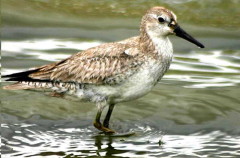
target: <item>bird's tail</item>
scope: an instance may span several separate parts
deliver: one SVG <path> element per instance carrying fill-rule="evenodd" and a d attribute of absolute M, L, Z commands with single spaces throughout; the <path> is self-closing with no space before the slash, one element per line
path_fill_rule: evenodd
<path fill-rule="evenodd" d="M 3 89 L 8 90 L 15 90 L 26 89 L 41 88 L 43 87 L 43 83 L 49 82 L 49 80 L 46 80 L 34 79 L 30 77 L 29 76 L 29 75 L 38 71 L 40 70 L 38 69 L 35 69 L 26 71 L 23 72 L 15 73 L 8 75 L 2 76 L 2 78 L 9 78 L 5 81 L 17 81 L 17 82 L 10 85 L 4 86 Z"/>
<path fill-rule="evenodd" d="M 3 89 L 14 90 L 24 89 L 41 88 L 50 88 L 53 86 L 59 86 L 62 84 L 58 83 L 54 83 L 51 79 L 51 73 L 54 72 L 54 68 L 59 65 L 65 62 L 68 58 L 59 62 L 46 65 L 29 70 L 17 73 L 15 73 L 8 75 L 2 76 L 2 78 L 7 78 L 6 81 L 15 81 L 17 82 L 11 85 L 4 86 Z"/>

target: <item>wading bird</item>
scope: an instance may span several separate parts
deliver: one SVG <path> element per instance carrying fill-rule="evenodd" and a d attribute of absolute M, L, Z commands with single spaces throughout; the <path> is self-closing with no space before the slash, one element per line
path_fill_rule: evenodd
<path fill-rule="evenodd" d="M 200 48 L 204 48 L 204 46 L 187 33 L 178 25 L 176 15 L 171 11 L 163 7 L 154 7 L 149 10 L 146 13 L 142 18 L 140 26 L 140 35 L 122 41 L 103 44 L 99 46 L 91 48 L 73 55 L 68 58 L 58 62 L 31 69 L 26 71 L 3 76 L 8 78 L 7 81 L 16 81 L 16 83 L 5 86 L 4 89 L 12 90 L 27 89 L 51 89 L 57 93 L 74 95 L 82 99 L 96 103 L 98 109 L 96 117 L 94 122 L 94 126 L 101 131 L 108 133 L 114 133 L 114 130 L 109 128 L 109 122 L 115 104 L 139 98 L 151 91 L 151 90 L 158 82 L 169 68 L 173 55 L 173 50 L 172 45 L 168 37 L 170 35 L 175 35 L 195 44 Z M 109 109 L 102 124 L 100 120 L 102 112 L 107 105 Z"/>

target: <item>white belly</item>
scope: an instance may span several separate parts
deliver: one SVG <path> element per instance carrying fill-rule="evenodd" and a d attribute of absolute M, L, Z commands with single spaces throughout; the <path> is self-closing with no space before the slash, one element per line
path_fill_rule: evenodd
<path fill-rule="evenodd" d="M 169 65 L 164 65 L 157 63 L 150 63 L 150 64 L 143 68 L 137 73 L 131 77 L 120 87 L 121 97 L 117 98 L 116 97 L 116 102 L 126 101 L 136 99 L 145 95 L 149 92 L 150 92 L 153 87 L 155 86 L 159 79 L 163 76 L 165 72 L 167 67 L 169 67 Z"/>

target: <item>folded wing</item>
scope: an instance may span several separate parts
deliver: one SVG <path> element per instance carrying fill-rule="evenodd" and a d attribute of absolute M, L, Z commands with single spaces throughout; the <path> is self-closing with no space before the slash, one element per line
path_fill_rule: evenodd
<path fill-rule="evenodd" d="M 114 43 L 110 44 L 104 44 L 100 46 L 93 48 L 87 50 L 76 54 L 66 59 L 56 63 L 46 65 L 27 71 L 4 76 L 9 78 L 8 81 L 16 81 L 23 82 L 21 81 L 32 82 L 61 82 L 70 83 L 97 84 L 115 84 L 119 83 L 128 77 L 135 73 L 142 63 L 136 58 L 140 58 L 139 54 L 127 45 L 119 43 Z"/>

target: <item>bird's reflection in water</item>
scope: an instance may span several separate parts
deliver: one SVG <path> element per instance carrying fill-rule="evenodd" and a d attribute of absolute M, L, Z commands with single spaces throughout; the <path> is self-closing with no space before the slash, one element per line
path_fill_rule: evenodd
<path fill-rule="evenodd" d="M 126 150 L 126 145 L 127 144 L 123 143 L 121 148 L 119 145 L 120 143 L 121 145 L 121 141 L 124 141 L 123 137 L 118 137 L 111 135 L 100 135 L 102 134 L 94 136 L 91 139 L 91 143 L 89 145 L 91 144 L 91 149 L 85 150 L 87 149 L 79 150 L 70 150 L 67 152 L 72 154 L 67 154 L 63 157 L 66 158 L 72 158 L 72 157 L 76 158 L 88 155 L 92 155 L 86 157 L 102 157 L 121 158 L 128 158 L 125 153 L 129 153 L 130 151 L 131 150 Z M 111 144 L 117 144 L 119 147 L 115 147 Z M 92 141 L 93 140 L 96 142 L 92 143 Z M 124 154 L 124 156 L 121 156 L 121 154 Z"/>
<path fill-rule="evenodd" d="M 120 141 L 124 139 L 113 137 L 111 135 L 107 135 L 103 136 L 104 135 L 98 135 L 100 136 L 96 136 L 92 137 L 95 139 L 95 145 L 97 148 L 97 152 L 96 150 L 97 156 L 104 156 L 119 157 L 119 154 L 125 153 L 130 151 L 128 150 L 118 149 L 112 146 L 114 140 L 115 141 Z"/>

